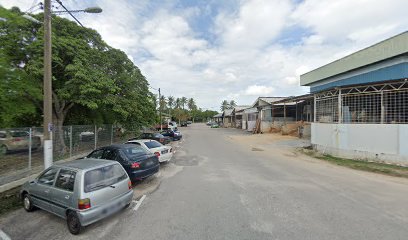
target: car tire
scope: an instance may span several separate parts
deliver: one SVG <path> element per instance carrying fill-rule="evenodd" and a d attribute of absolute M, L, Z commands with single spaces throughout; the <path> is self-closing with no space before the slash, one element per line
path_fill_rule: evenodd
<path fill-rule="evenodd" d="M 23 208 L 28 212 L 33 212 L 31 211 L 35 210 L 35 208 L 32 203 L 31 196 L 27 193 L 23 195 Z"/>
<path fill-rule="evenodd" d="M 5 145 L 1 145 L 0 148 L 0 156 L 3 155 L 7 154 L 8 150 L 7 146 Z"/>
<path fill-rule="evenodd" d="M 72 211 L 69 211 L 67 215 L 67 225 L 68 229 L 71 234 L 76 235 L 80 233 L 82 229 L 82 226 L 78 217 L 76 213 Z"/>

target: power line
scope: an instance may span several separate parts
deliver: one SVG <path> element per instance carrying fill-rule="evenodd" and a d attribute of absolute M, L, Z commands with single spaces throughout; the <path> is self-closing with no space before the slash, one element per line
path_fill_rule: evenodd
<path fill-rule="evenodd" d="M 68 14 L 81 26 L 85 28 L 83 24 L 67 9 L 62 3 L 60 0 L 56 0 L 57 3 L 61 5 L 62 9 L 63 7 L 65 11 L 67 11 Z"/>

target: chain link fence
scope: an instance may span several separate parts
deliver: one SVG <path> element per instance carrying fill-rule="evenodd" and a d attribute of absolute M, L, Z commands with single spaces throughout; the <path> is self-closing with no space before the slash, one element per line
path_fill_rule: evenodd
<path fill-rule="evenodd" d="M 37 127 L 27 128 L 0 129 L 0 186 L 40 172 L 44 169 L 43 136 L 43 128 Z M 54 129 L 52 133 L 53 145 L 53 162 L 71 160 L 83 157 L 95 149 L 100 147 L 123 142 L 130 138 L 139 136 L 142 130 L 140 129 L 125 129 L 121 127 L 112 125 L 78 125 L 74 126 L 65 126 Z"/>

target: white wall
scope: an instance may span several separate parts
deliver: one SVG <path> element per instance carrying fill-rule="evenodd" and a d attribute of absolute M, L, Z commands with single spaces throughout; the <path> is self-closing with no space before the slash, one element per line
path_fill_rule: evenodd
<path fill-rule="evenodd" d="M 342 157 L 370 159 L 375 159 L 393 162 L 408 161 L 408 125 L 404 124 L 338 124 L 312 123 L 311 135 L 311 143 L 320 151 Z"/>
<path fill-rule="evenodd" d="M 253 130 L 256 124 L 256 121 L 247 121 L 248 127 L 249 128 L 246 130 L 250 131 L 254 131 Z"/>

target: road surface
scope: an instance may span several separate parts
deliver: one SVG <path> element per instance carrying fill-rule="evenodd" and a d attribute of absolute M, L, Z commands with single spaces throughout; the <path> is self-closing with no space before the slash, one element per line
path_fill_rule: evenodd
<path fill-rule="evenodd" d="M 135 186 L 135 200 L 144 195 L 143 202 L 135 203 L 128 209 L 108 219 L 89 226 L 78 236 L 72 236 L 68 231 L 64 220 L 43 211 L 28 213 L 21 209 L 0 218 L 0 229 L 12 239 L 175 239 L 179 240 L 206 239 L 328 239 L 371 239 L 408 239 L 408 180 L 357 171 L 337 166 L 294 153 L 291 149 L 279 144 L 265 144 L 237 141 L 231 136 L 246 135 L 241 130 L 231 129 L 210 129 L 202 124 L 195 124 L 186 128 L 181 128 L 184 137 L 183 142 L 177 142 L 177 150 L 172 162 L 162 167 L 160 174 Z"/>

